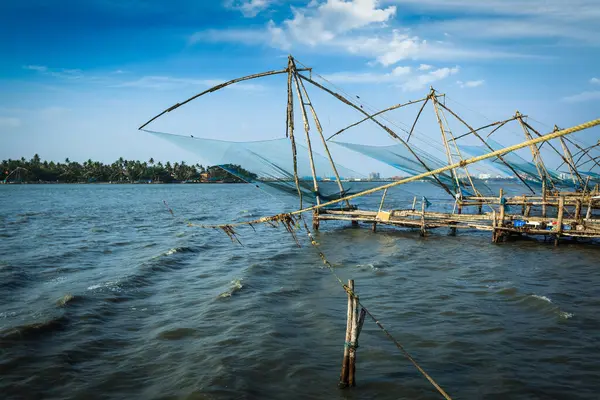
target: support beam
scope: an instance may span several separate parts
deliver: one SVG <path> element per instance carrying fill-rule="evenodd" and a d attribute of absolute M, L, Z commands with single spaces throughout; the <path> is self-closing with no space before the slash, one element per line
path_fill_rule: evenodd
<path fill-rule="evenodd" d="M 238 78 L 219 84 L 191 97 L 184 101 L 180 103 L 175 104 L 149 120 L 139 127 L 140 130 L 155 120 L 163 115 L 176 109 L 190 102 L 195 99 L 200 97 L 208 93 L 216 91 L 233 84 L 244 81 L 274 75 L 288 73 L 288 68 L 282 70 L 270 71 L 246 76 L 244 77 Z"/>
<path fill-rule="evenodd" d="M 372 117 L 362 109 L 341 95 L 327 88 L 313 80 L 301 74 L 298 74 L 299 77 L 333 96 L 339 100 L 355 109 L 367 117 L 387 132 L 391 136 L 401 142 L 415 158 L 429 173 L 433 170 L 426 164 L 423 161 L 405 141 L 398 136 L 395 132 Z M 434 174 L 430 174 L 427 176 L 432 176 L 449 195 L 454 196 L 454 195 L 446 185 L 440 181 L 438 177 Z"/>

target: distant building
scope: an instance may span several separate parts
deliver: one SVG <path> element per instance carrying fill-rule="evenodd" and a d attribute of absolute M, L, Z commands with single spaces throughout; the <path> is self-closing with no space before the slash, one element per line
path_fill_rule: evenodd
<path fill-rule="evenodd" d="M 369 180 L 380 180 L 380 173 L 376 172 L 371 172 L 369 175 Z"/>
<path fill-rule="evenodd" d="M 483 173 L 479 174 L 478 178 L 482 180 L 486 180 L 491 178 L 491 174 L 488 174 Z"/>

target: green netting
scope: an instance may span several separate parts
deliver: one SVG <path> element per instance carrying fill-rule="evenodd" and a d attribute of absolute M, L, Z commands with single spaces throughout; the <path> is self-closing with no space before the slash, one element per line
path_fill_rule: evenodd
<path fill-rule="evenodd" d="M 294 178 L 293 159 L 290 140 L 286 138 L 261 141 L 235 142 L 185 136 L 145 130 L 147 132 L 166 140 L 194 154 L 210 165 L 218 166 L 245 181 L 250 183 L 254 183 L 257 187 L 273 194 L 283 193 L 298 196 Z M 356 178 L 364 178 L 364 176 L 337 163 L 335 165 L 342 182 L 343 189 L 341 192 L 335 177 L 334 171 L 328 158 L 313 151 L 313 159 L 319 187 L 318 195 L 323 200 L 332 200 L 354 192 L 352 183 L 346 180 Z M 314 189 L 313 179 L 307 147 L 297 143 L 297 168 L 303 200 L 313 204 L 317 201 Z"/>
<path fill-rule="evenodd" d="M 331 142 L 343 147 L 362 154 L 391 166 L 412 176 L 424 173 L 429 171 L 447 166 L 448 164 L 421 150 L 418 147 L 411 145 L 412 152 L 403 144 L 398 144 L 386 146 L 374 146 L 333 141 Z M 460 193 L 464 196 L 469 196 L 473 194 L 474 190 L 469 188 L 470 184 L 464 177 L 459 178 L 460 188 L 457 187 L 457 183 L 449 171 L 436 175 L 437 179 L 432 176 L 424 179 L 438 186 L 445 186 L 450 189 L 453 193 Z M 476 189 L 481 192 L 487 192 L 490 190 L 483 184 Z"/>
<path fill-rule="evenodd" d="M 535 164 L 524 159 L 514 152 L 503 154 L 502 159 L 508 164 L 525 180 L 541 185 L 541 179 Z M 479 146 L 460 146 L 460 149 L 471 156 L 478 156 L 489 153 L 490 149 L 484 145 Z M 567 179 L 562 179 L 559 172 L 546 167 L 547 172 L 554 183 L 564 186 L 573 186 L 573 182 Z M 494 167 L 508 175 L 514 175 L 514 172 L 501 160 L 497 158 L 493 158 L 484 161 L 484 163 L 492 163 Z M 485 140 L 493 150 L 499 150 L 506 147 L 490 139 Z"/>

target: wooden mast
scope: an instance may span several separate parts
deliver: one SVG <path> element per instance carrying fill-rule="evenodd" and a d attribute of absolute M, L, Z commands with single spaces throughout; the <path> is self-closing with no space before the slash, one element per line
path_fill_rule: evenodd
<path fill-rule="evenodd" d="M 439 113 L 443 118 L 446 127 L 448 128 L 446 132 L 449 134 L 454 145 L 456 151 L 456 155 L 458 156 L 461 161 L 463 158 L 453 133 L 449 126 L 448 122 L 445 115 L 442 110 L 438 109 Z M 466 166 L 463 169 L 467 176 L 469 182 L 474 191 L 474 194 L 481 196 L 481 194 L 475 186 L 470 173 Z M 432 94 L 431 98 L 433 103 L 434 103 L 434 107 L 440 107 L 441 103 L 437 99 L 435 95 L 435 91 L 432 87 Z"/>
<path fill-rule="evenodd" d="M 365 111 L 341 95 L 327 88 L 308 77 L 301 74 L 297 74 L 300 78 L 325 91 L 339 100 L 357 110 L 375 123 L 387 132 L 391 136 L 401 142 L 415 158 L 429 173 L 433 170 L 426 164 L 423 161 L 405 141 L 398 136 L 395 132 L 388 127 L 384 125 L 370 115 Z M 452 191 L 434 174 L 431 175 L 447 193 L 454 197 Z"/>
<path fill-rule="evenodd" d="M 341 197 L 345 191 L 343 186 L 336 166 L 331 155 L 329 148 L 326 141 L 324 137 L 322 126 L 313 105 L 311 100 L 302 80 L 297 78 L 297 82 L 299 83 L 301 89 L 304 96 L 307 100 L 307 104 L 311 111 L 315 124 L 323 145 L 331 166 L 335 176 L 340 192 Z M 350 203 L 348 201 L 346 206 L 350 207 Z"/>
<path fill-rule="evenodd" d="M 550 177 L 548 172 L 546 168 L 538 148 L 534 143 L 529 145 L 533 158 L 535 165 L 541 180 L 544 181 L 549 181 L 554 188 L 554 182 Z M 515 115 L 521 126 L 525 135 L 527 141 L 532 142 L 533 138 L 523 120 L 522 115 L 518 110 Z"/>
<path fill-rule="evenodd" d="M 299 195 L 300 207 L 302 207 L 302 195 L 297 170 L 297 153 L 294 134 L 293 91 L 292 83 L 293 75 L 293 67 L 290 56 L 288 60 L 287 92 L 288 97 L 286 118 L 287 122 L 286 131 L 286 136 L 290 138 L 292 151 L 293 165 L 294 179 L 298 194 Z"/>
<path fill-rule="evenodd" d="M 310 138 L 310 127 L 303 97 L 300 89 L 299 80 L 295 71 L 296 67 L 293 58 L 289 56 L 290 73 L 293 77 L 295 83 L 296 91 L 300 105 L 305 131 L 307 143 L 308 153 L 310 165 L 313 181 L 313 188 L 316 200 L 317 205 L 319 205 L 320 201 L 318 181 L 314 163 L 313 155 L 312 146 Z"/>
<path fill-rule="evenodd" d="M 442 139 L 444 146 L 449 166 L 454 163 L 451 152 L 446 135 L 446 132 L 443 125 L 440 117 L 438 108 L 435 99 L 433 102 L 434 110 L 438 124 L 440 128 Z M 460 180 L 458 179 L 458 175 L 455 169 L 452 169 L 450 172 L 454 179 L 456 185 L 455 190 L 454 197 L 458 194 L 462 193 L 461 188 Z M 430 97 L 435 94 L 434 90 L 435 89 L 431 88 Z"/>
<path fill-rule="evenodd" d="M 455 140 L 466 135 L 472 134 L 476 136 L 490 151 L 495 151 L 477 132 L 480 130 L 493 126 L 498 125 L 490 134 L 490 135 L 498 129 L 505 125 L 507 123 L 516 119 L 516 117 L 503 121 L 497 122 L 490 124 L 478 129 L 474 129 L 464 120 L 457 114 L 447 106 L 443 104 L 438 102 L 440 106 L 449 112 L 460 122 L 467 127 L 471 131 L 467 133 L 456 138 Z M 508 162 L 506 162 L 502 156 L 498 156 L 498 159 L 504 163 L 515 175 L 531 192 L 535 194 L 534 190 L 518 173 Z"/>

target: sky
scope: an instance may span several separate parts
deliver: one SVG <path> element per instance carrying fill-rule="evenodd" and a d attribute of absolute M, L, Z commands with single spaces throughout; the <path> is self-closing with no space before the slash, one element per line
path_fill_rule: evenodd
<path fill-rule="evenodd" d="M 201 161 L 194 155 L 136 128 L 164 109 L 218 83 L 244 75 L 285 68 L 289 54 L 313 69 L 313 76 L 344 92 L 367 110 L 373 111 L 425 96 L 431 86 L 447 96 L 447 103 L 475 125 L 511 117 L 518 110 L 531 117 L 541 131 L 548 132 L 556 123 L 563 128 L 600 117 L 600 2 L 591 0 L 549 0 L 302 0 L 173 0 L 169 2 L 154 0 L 64 0 L 59 2 L 25 0 L 0 4 L 0 159 L 30 157 L 37 152 L 44 160 L 97 160 L 109 162 L 118 158 Z M 283 75 L 242 82 L 188 104 L 147 126 L 153 130 L 218 139 L 242 141 L 285 137 L 286 82 Z M 327 135 L 361 118 L 360 114 L 309 86 L 310 93 Z M 373 124 L 364 124 L 338 137 L 341 141 L 389 145 L 388 137 Z M 432 110 L 427 110 L 418 126 L 414 143 L 425 150 L 440 137 Z M 411 125 L 418 108 L 389 114 L 389 126 L 402 134 Z M 508 145 L 524 139 L 518 126 L 495 139 Z M 576 136 L 583 143 L 595 143 L 600 135 L 595 129 Z M 357 160 L 340 150 L 340 163 L 351 164 Z"/>

